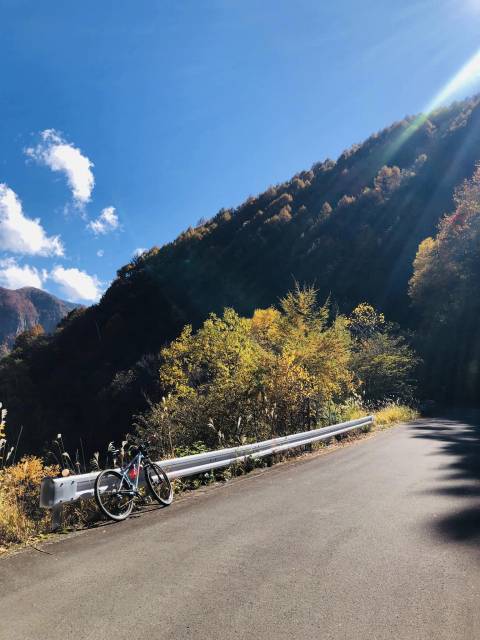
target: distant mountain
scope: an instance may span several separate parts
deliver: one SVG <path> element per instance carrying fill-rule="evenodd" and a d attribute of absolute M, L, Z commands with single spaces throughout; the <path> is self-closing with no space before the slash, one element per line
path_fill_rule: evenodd
<path fill-rule="evenodd" d="M 53 331 L 59 322 L 71 311 L 79 305 L 61 300 L 42 290 L 32 287 L 26 287 L 15 290 L 11 290 L 0 287 L 0 354 L 12 348 L 17 335 L 37 325 L 41 325 L 45 332 L 49 333 Z"/>
<path fill-rule="evenodd" d="M 79 435 L 89 450 L 124 435 L 131 427 L 132 416 L 145 409 L 158 379 L 158 354 L 163 344 L 175 337 L 187 322 L 197 328 L 210 312 L 218 312 L 230 305 L 243 315 L 275 304 L 296 282 L 315 284 L 321 300 L 329 296 L 342 312 L 348 313 L 360 302 L 367 301 L 404 326 L 415 327 L 416 319 L 407 293 L 418 244 L 435 233 L 440 219 L 454 208 L 454 189 L 472 175 L 480 157 L 480 100 L 478 96 L 422 116 L 405 118 L 342 153 L 337 160 L 327 159 L 231 209 L 223 209 L 207 221 L 183 232 L 174 242 L 148 250 L 120 269 L 99 304 L 71 313 L 58 332 L 40 338 L 0 361 L 0 398 L 9 409 L 10 424 L 23 425 L 26 444 L 36 448 L 60 430 L 76 447 Z"/>

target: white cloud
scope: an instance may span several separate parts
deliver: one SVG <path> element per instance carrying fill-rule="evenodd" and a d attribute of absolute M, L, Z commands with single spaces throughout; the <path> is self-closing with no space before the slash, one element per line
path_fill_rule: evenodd
<path fill-rule="evenodd" d="M 59 286 L 63 296 L 70 301 L 77 302 L 95 302 L 100 298 L 102 291 L 102 284 L 97 277 L 76 268 L 67 268 L 57 265 L 50 272 L 44 269 L 41 270 L 29 265 L 20 266 L 14 258 L 0 259 L 0 286 L 13 289 L 29 286 L 43 289 L 46 281 L 51 280 Z"/>
<path fill-rule="evenodd" d="M 41 272 L 36 268 L 28 265 L 20 266 L 12 257 L 4 260 L 0 260 L 0 286 L 10 289 L 16 289 L 24 287 L 35 287 L 41 289 L 43 288 L 43 282 L 45 278 L 45 272 Z"/>
<path fill-rule="evenodd" d="M 134 253 L 134 257 L 137 257 L 141 255 L 148 250 L 145 248 L 140 247 L 136 249 L 135 249 Z"/>
<path fill-rule="evenodd" d="M 103 209 L 100 215 L 97 219 L 90 222 L 87 226 L 96 235 L 104 235 L 119 228 L 119 220 L 114 207 L 110 206 Z"/>
<path fill-rule="evenodd" d="M 42 140 L 37 146 L 25 149 L 25 154 L 54 171 L 63 172 L 66 176 L 75 201 L 80 206 L 90 201 L 91 195 L 95 182 L 92 170 L 93 164 L 88 157 L 84 156 L 78 148 L 66 142 L 55 129 L 47 129 L 40 133 Z"/>
<path fill-rule="evenodd" d="M 83 271 L 76 268 L 65 268 L 61 266 L 55 266 L 48 276 L 52 280 L 58 284 L 64 297 L 68 300 L 74 302 L 96 302 L 100 297 L 102 292 L 101 287 L 102 284 L 95 275 L 92 276 Z"/>
<path fill-rule="evenodd" d="M 0 250 L 23 254 L 45 256 L 55 255 L 60 256 L 64 255 L 64 249 L 59 236 L 47 237 L 39 219 L 32 219 L 25 216 L 22 209 L 22 205 L 16 193 L 5 184 L 0 183 Z"/>
<path fill-rule="evenodd" d="M 101 249 L 96 252 L 96 254 L 99 258 L 100 256 L 100 258 L 104 256 L 104 251 L 105 250 Z"/>

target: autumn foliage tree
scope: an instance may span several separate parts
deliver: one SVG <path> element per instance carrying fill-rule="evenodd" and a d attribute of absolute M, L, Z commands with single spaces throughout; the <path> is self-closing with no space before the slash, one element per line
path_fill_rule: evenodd
<path fill-rule="evenodd" d="M 382 316 L 367 305 L 361 305 L 350 318 L 333 314 L 330 303 L 318 304 L 316 291 L 311 287 L 297 287 L 280 301 L 279 308 L 257 309 L 251 318 L 242 317 L 228 307 L 221 316 L 212 313 L 196 333 L 187 325 L 178 338 L 162 350 L 158 383 L 165 393 L 160 402 L 152 403 L 148 411 L 136 418 L 138 435 L 155 440 L 160 453 L 172 454 L 177 446 L 187 446 L 199 440 L 210 447 L 236 444 L 310 429 L 322 423 L 326 407 L 339 406 L 356 391 L 364 387 L 369 400 L 380 400 L 379 394 L 394 395 L 392 389 L 405 390 L 413 359 L 411 351 L 398 339 L 391 336 Z M 362 350 L 368 350 L 368 358 L 376 358 L 370 368 L 361 357 Z M 380 376 L 388 376 L 382 385 L 376 375 L 376 367 Z"/>
<path fill-rule="evenodd" d="M 428 368 L 425 378 L 430 391 L 446 399 L 456 398 L 475 400 L 480 389 L 480 326 L 478 322 L 480 315 L 480 164 L 470 179 L 464 181 L 454 195 L 455 210 L 441 221 L 435 238 L 429 237 L 420 244 L 414 263 L 414 272 L 410 282 L 410 295 L 422 319 L 419 344 L 423 345 Z"/>
<path fill-rule="evenodd" d="M 415 375 L 419 363 L 418 359 L 408 342 L 395 325 L 387 322 L 383 314 L 379 313 L 370 305 L 363 303 L 355 308 L 347 320 L 353 338 L 351 367 L 358 382 L 359 392 L 365 401 L 372 402 L 384 401 L 387 399 L 405 402 L 413 402 L 416 385 Z"/>

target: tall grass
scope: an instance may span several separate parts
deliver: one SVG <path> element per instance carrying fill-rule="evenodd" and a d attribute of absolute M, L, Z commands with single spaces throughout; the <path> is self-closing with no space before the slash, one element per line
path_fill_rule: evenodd
<path fill-rule="evenodd" d="M 375 425 L 380 428 L 384 428 L 400 422 L 405 422 L 413 420 L 419 417 L 419 412 L 415 409 L 409 406 L 392 402 L 386 405 L 374 413 L 374 417 Z"/>
<path fill-rule="evenodd" d="M 47 476 L 58 475 L 60 469 L 56 466 L 46 465 L 39 457 L 28 456 L 21 459 L 18 463 L 0 469 L 0 550 L 13 543 L 25 543 L 30 539 L 48 531 L 50 520 L 50 513 L 39 506 L 39 497 L 41 480 Z"/>

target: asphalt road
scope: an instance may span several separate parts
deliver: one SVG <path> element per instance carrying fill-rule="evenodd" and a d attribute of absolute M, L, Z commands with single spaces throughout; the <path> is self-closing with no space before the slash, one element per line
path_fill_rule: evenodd
<path fill-rule="evenodd" d="M 152 511 L 124 523 L 103 526 L 43 547 L 49 554 L 30 550 L 0 561 L 0 636 L 1 640 L 168 639 L 252 639 L 447 640 L 480 638 L 480 429 L 471 421 L 424 420 L 395 428 L 329 454 L 273 468 L 179 500 L 167 509 Z"/>

